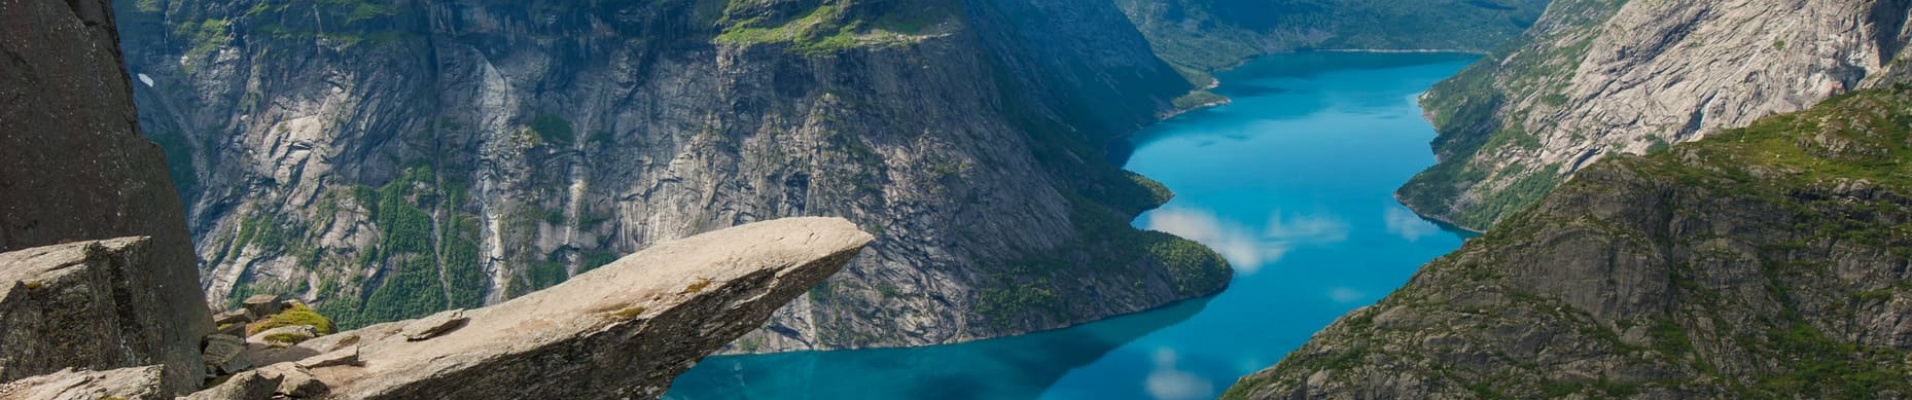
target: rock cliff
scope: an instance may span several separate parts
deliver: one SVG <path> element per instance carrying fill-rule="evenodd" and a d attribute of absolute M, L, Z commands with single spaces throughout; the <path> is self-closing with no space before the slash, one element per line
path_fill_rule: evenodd
<path fill-rule="evenodd" d="M 1431 50 L 1484 53 L 1512 39 L 1533 24 L 1547 6 L 1549 0 L 1225 0 L 1115 0 L 1136 25 L 1149 39 L 1152 46 L 1165 60 L 1195 71 L 1210 72 L 1235 66 L 1255 56 L 1279 52 L 1319 50 Z"/>
<path fill-rule="evenodd" d="M 658 398 L 676 376 L 737 338 L 763 325 L 778 308 L 799 297 L 850 262 L 874 238 L 841 218 L 809 217 L 753 223 L 659 244 L 546 289 L 485 308 L 449 311 L 414 320 L 385 323 L 282 345 L 237 345 L 239 360 L 216 385 L 185 396 L 192 400 L 248 400 L 270 398 L 397 399 Z M 149 320 L 127 321 L 125 316 L 144 316 L 156 301 L 149 295 L 122 292 L 142 284 L 112 281 L 139 266 L 150 242 L 143 237 L 35 248 L 0 255 L 0 321 L 5 323 L 6 356 L 0 362 L 0 399 L 170 399 L 159 378 L 168 365 L 98 371 L 73 370 L 39 371 L 45 367 L 92 367 L 138 361 L 112 352 L 123 346 L 136 348 Z M 268 306 L 271 302 L 250 302 L 248 306 Z"/>
<path fill-rule="evenodd" d="M 1777 116 L 1648 156 L 1619 155 L 1591 165 L 1532 209 L 1515 215 L 1455 253 L 1430 263 L 1404 287 L 1379 303 L 1343 317 L 1275 367 L 1243 379 L 1227 398 L 1805 398 L 1900 399 L 1912 397 L 1912 188 L 1912 88 L 1897 86 L 1842 95 L 1805 111 Z"/>
<path fill-rule="evenodd" d="M 1902 54 L 1910 32 L 1906 23 L 1912 4 L 1894 0 L 1785 0 L 1661 2 L 1610 0 L 1563 0 L 1553 2 L 1540 22 L 1508 46 L 1430 90 L 1422 101 L 1441 135 L 1432 143 L 1441 163 L 1419 175 L 1398 191 L 1402 200 L 1421 213 L 1478 231 L 1533 204 L 1564 180 L 1598 160 L 1615 154 L 1639 154 L 1702 138 L 1723 128 L 1741 127 L 1766 116 L 1803 109 L 1830 96 L 1891 81 L 1904 72 Z"/>
<path fill-rule="evenodd" d="M 49 318 L 64 318 L 58 313 L 81 310 L 105 317 L 97 332 L 64 332 L 73 343 L 48 343 L 7 323 L 7 339 L 0 343 L 0 382 L 74 366 L 100 369 L 165 364 L 164 380 L 173 390 L 200 383 L 198 339 L 212 329 L 209 313 L 200 292 L 181 205 L 164 170 L 166 163 L 160 149 L 140 136 L 128 75 L 123 69 L 110 5 L 102 1 L 0 0 L 0 100 L 0 253 L 70 242 L 131 236 L 150 236 L 151 244 L 126 244 L 103 252 L 70 248 L 56 257 L 58 262 L 82 265 L 75 271 L 43 271 L 62 276 L 58 293 L 8 287 L 4 307 L 47 307 L 30 299 L 46 294 L 76 301 L 77 310 L 47 309 Z M 47 364 L 52 355 L 28 353 L 48 346 L 74 346 L 74 364 Z M 25 273 L 9 268 L 1 274 Z"/>
<path fill-rule="evenodd" d="M 180 393 L 199 386 L 198 339 L 185 343 L 169 342 L 165 333 L 189 322 L 176 319 L 180 311 L 167 309 L 171 302 L 165 299 L 150 271 L 160 268 L 154 256 L 160 252 L 148 237 L 138 237 L 57 245 L 0 253 L 0 325 L 6 328 L 0 332 L 0 383 L 72 368 L 103 370 L 144 365 L 163 364 L 164 368 L 154 367 L 154 371 L 168 370 L 168 393 Z M 191 381 L 177 380 L 178 376 L 191 376 Z"/>
<path fill-rule="evenodd" d="M 870 254 L 780 312 L 765 330 L 744 339 L 733 351 L 913 345 L 951 342 L 1053 328 L 1217 292 L 1230 274 L 1218 256 L 1191 242 L 1128 228 L 1127 218 L 1166 199 L 1159 185 L 1113 168 L 1105 144 L 1166 111 L 1191 85 L 1149 53 L 1146 43 L 1111 5 L 1057 0 L 496 1 L 290 2 L 279 0 L 128 0 L 118 8 L 145 125 L 173 159 L 211 300 L 227 303 L 254 293 L 283 293 L 309 302 L 349 327 L 492 304 L 560 283 L 651 244 L 738 224 L 787 216 L 843 216 L 876 235 Z"/>

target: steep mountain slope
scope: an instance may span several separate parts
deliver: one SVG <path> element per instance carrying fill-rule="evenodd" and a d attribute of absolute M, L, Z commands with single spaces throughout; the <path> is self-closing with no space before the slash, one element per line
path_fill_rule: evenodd
<path fill-rule="evenodd" d="M 1320 49 L 1437 50 L 1485 52 L 1505 43 L 1529 27 L 1547 6 L 1549 0 L 1420 0 L 1398 1 L 1353 0 L 1116 0 L 1165 60 L 1196 71 L 1210 72 L 1235 66 L 1254 56 L 1277 52 Z"/>
<path fill-rule="evenodd" d="M 1506 48 L 1433 88 L 1422 100 L 1440 133 L 1433 145 L 1442 163 L 1414 178 L 1398 192 L 1400 198 L 1421 213 L 1479 230 L 1534 203 L 1560 182 L 1595 161 L 1612 154 L 1637 154 L 1700 138 L 1719 129 L 1743 126 L 1771 114 L 1799 110 L 1835 94 L 1879 85 L 1885 76 L 1901 71 L 1912 3 L 1896 0 L 1778 0 L 1659 2 L 1614 0 L 1563 0 L 1554 2 L 1539 23 Z"/>
<path fill-rule="evenodd" d="M 129 77 L 123 70 L 111 9 L 107 0 L 0 0 L 0 97 L 0 253 L 19 252 L 0 259 L 0 331 L 0 382 L 72 367 L 100 370 L 141 365 L 164 365 L 162 394 L 182 393 L 202 380 L 200 338 L 213 329 L 210 313 L 198 290 L 183 209 L 164 171 L 166 161 L 160 149 L 141 137 Z M 24 248 L 142 235 L 151 239 L 110 249 L 76 246 L 63 256 L 31 257 Z"/>
<path fill-rule="evenodd" d="M 1534 208 L 1510 218 L 1456 253 L 1430 263 L 1405 287 L 1378 304 L 1348 314 L 1275 367 L 1244 379 L 1225 398 L 1912 398 L 1912 178 L 1912 86 L 1842 95 L 1807 111 L 1775 117 L 1649 156 L 1617 156 L 1590 166 Z"/>
<path fill-rule="evenodd" d="M 750 221 L 797 215 L 844 216 L 878 236 L 870 251 L 833 279 L 777 314 L 766 330 L 740 341 L 738 351 L 933 344 L 1053 328 L 1217 292 L 1230 273 L 1218 256 L 1194 243 L 1127 227 L 1128 217 L 1167 198 L 1160 186 L 1109 166 L 1103 144 L 1164 112 L 1190 85 L 1155 57 L 1114 6 L 1055 0 L 955 0 L 443 1 L 128 0 L 119 7 L 130 67 L 141 79 L 142 122 L 174 159 L 212 299 L 237 299 L 254 292 L 286 293 L 309 300 L 349 326 L 495 302 L 550 285 L 653 243 Z"/>

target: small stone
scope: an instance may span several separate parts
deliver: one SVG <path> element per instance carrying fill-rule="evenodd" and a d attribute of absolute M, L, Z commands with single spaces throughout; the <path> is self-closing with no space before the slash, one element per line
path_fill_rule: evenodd
<path fill-rule="evenodd" d="M 276 391 L 277 395 L 288 398 L 317 398 L 329 392 L 329 387 L 305 368 L 292 363 L 280 363 L 260 368 L 258 371 L 271 375 L 275 374 L 282 377 Z"/>
<path fill-rule="evenodd" d="M 214 322 L 215 326 L 222 326 L 230 324 L 235 325 L 243 325 L 253 320 L 242 310 L 235 310 L 217 314 L 214 318 Z"/>
<path fill-rule="evenodd" d="M 297 361 L 295 364 L 301 367 L 313 369 L 337 366 L 342 366 L 357 365 L 359 361 L 359 350 L 357 346 L 350 346 L 346 348 L 322 354 Z"/>
<path fill-rule="evenodd" d="M 262 294 L 249 297 L 243 301 L 244 312 L 248 318 L 254 321 L 260 320 L 283 311 L 284 305 L 278 296 L 267 294 Z"/>
<path fill-rule="evenodd" d="M 427 340 L 462 327 L 466 321 L 464 310 L 459 309 L 441 312 L 412 322 L 406 325 L 400 333 L 409 341 L 418 341 Z"/>
<path fill-rule="evenodd" d="M 233 324 L 226 324 L 218 325 L 214 333 L 215 334 L 229 335 L 236 337 L 243 337 L 247 327 L 247 323 L 235 323 Z"/>
<path fill-rule="evenodd" d="M 216 334 L 205 337 L 205 345 L 202 352 L 206 365 L 223 374 L 233 374 L 251 368 L 251 360 L 246 352 L 247 346 L 245 340 L 231 335 Z"/>

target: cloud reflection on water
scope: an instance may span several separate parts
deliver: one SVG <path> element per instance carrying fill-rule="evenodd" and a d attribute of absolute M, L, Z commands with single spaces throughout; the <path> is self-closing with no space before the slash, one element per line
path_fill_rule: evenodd
<path fill-rule="evenodd" d="M 1180 370 L 1176 365 L 1179 357 L 1173 348 L 1159 348 L 1154 355 L 1154 367 L 1146 377 L 1145 388 L 1149 395 L 1156 400 L 1195 400 L 1213 398 L 1216 393 L 1209 380 L 1193 373 Z"/>
<path fill-rule="evenodd" d="M 1170 207 L 1150 212 L 1145 228 L 1172 234 L 1204 244 L 1217 251 L 1235 267 L 1238 273 L 1245 275 L 1255 274 L 1261 267 L 1277 263 L 1288 252 L 1298 247 L 1326 245 L 1345 241 L 1349 234 L 1349 224 L 1334 215 L 1284 214 L 1278 210 L 1273 212 L 1265 226 L 1253 227 L 1219 217 L 1213 211 L 1184 207 Z"/>
<path fill-rule="evenodd" d="M 1390 232 L 1410 242 L 1415 242 L 1425 237 L 1438 233 L 1442 230 L 1439 226 L 1424 219 L 1402 206 L 1397 204 L 1389 206 L 1385 211 L 1384 216 L 1387 228 Z"/>

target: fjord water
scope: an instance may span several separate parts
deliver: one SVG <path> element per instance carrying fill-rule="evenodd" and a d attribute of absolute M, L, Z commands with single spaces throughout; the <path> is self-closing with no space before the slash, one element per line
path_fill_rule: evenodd
<path fill-rule="evenodd" d="M 1135 151 L 1125 167 L 1161 181 L 1178 194 L 1173 201 L 1136 219 L 1135 226 L 1169 232 L 1202 242 L 1222 253 L 1238 271 L 1225 293 L 1152 311 L 1050 332 L 947 346 L 712 357 L 677 379 L 667 399 L 1212 399 L 1240 377 L 1271 365 L 1345 312 L 1373 302 L 1404 283 L 1420 265 L 1459 246 L 1462 237 L 1414 215 L 1391 198 L 1392 189 L 1434 162 L 1426 143 L 1435 136 L 1413 98 L 1473 60 L 1467 55 L 1414 53 L 1304 53 L 1270 56 L 1218 76 L 1223 84 L 1214 91 L 1233 99 L 1233 103 L 1180 115 L 1134 135 Z"/>

